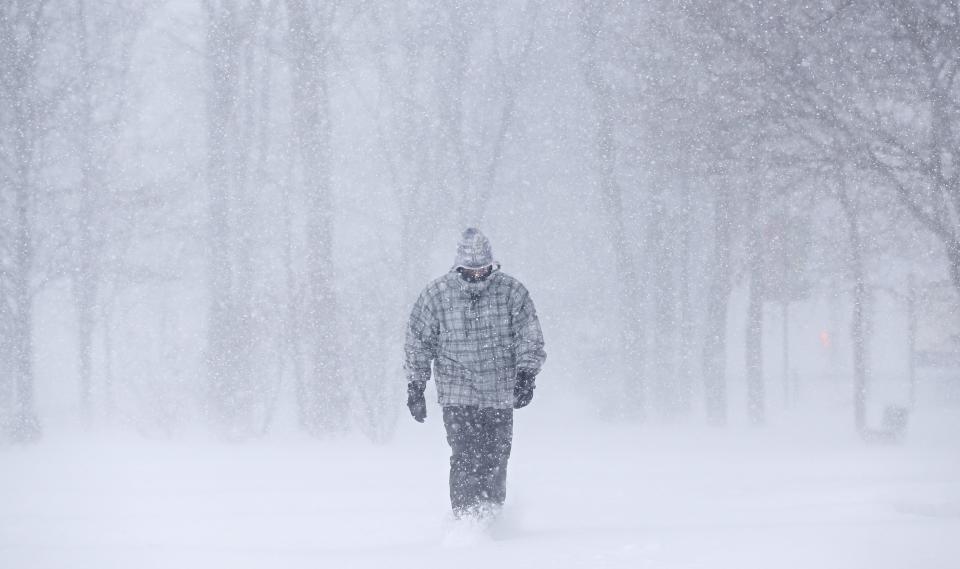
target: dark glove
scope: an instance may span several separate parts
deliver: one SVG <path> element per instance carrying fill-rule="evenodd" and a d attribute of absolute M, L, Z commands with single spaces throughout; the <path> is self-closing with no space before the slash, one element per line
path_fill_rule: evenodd
<path fill-rule="evenodd" d="M 426 408 L 426 403 L 424 393 L 426 385 L 425 381 L 412 381 L 408 383 L 408 395 L 407 406 L 413 418 L 418 422 L 423 423 L 427 415 Z"/>
<path fill-rule="evenodd" d="M 514 391 L 514 408 L 519 409 L 528 405 L 531 401 L 533 397 L 535 386 L 535 372 L 521 369 L 517 371 L 517 376 Z"/>

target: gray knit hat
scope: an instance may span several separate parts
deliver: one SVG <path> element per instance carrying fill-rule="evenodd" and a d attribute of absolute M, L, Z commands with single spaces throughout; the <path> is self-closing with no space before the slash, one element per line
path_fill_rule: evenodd
<path fill-rule="evenodd" d="M 457 255 L 454 268 L 459 268 L 476 269 L 486 267 L 495 264 L 492 254 L 492 249 L 489 241 L 485 235 L 478 229 L 471 227 L 464 231 L 458 244 Z"/>

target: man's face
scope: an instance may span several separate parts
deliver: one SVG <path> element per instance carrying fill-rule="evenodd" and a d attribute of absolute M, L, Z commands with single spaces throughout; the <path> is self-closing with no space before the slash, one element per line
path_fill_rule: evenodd
<path fill-rule="evenodd" d="M 485 280 L 492 272 L 492 265 L 475 269 L 461 267 L 457 269 L 462 278 L 468 282 L 479 282 Z"/>

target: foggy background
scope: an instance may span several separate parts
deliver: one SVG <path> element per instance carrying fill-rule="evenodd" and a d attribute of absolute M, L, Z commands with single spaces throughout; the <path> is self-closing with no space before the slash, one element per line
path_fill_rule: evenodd
<path fill-rule="evenodd" d="M 0 564 L 4 569 L 298 567 L 488 569 L 492 567 L 954 569 L 960 557 L 960 167 L 960 4 L 955 0 L 736 1 L 732 0 L 459 0 L 0 0 Z M 528 288 L 539 312 L 548 356 L 531 407 L 516 411 L 506 505 L 491 527 L 453 545 L 448 495 L 449 451 L 433 382 L 428 383 L 426 424 L 415 423 L 404 408 L 403 327 L 420 290 L 452 268 L 459 234 L 470 225 L 489 235 L 495 259 Z"/>
<path fill-rule="evenodd" d="M 162 439 L 197 430 L 236 441 L 292 430 L 321 438 L 346 432 L 388 442 L 405 416 L 402 329 L 416 295 L 427 282 L 451 268 L 459 232 L 474 224 L 490 236 L 497 261 L 528 286 L 540 312 L 549 356 L 537 390 L 543 406 L 567 398 L 578 415 L 654 425 L 813 423 L 825 413 L 836 415 L 845 433 L 883 431 L 883 413 L 909 413 L 911 421 L 960 407 L 960 6 L 949 0 L 818 2 L 520 2 L 219 0 L 3 0 L 0 9 L 0 420 L 4 442 L 40 440 L 47 434 L 119 429 Z"/>

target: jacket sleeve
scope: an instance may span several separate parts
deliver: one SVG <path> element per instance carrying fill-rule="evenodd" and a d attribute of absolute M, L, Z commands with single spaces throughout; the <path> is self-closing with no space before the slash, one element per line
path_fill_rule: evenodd
<path fill-rule="evenodd" d="M 406 372 L 407 382 L 429 380 L 431 372 L 431 361 L 436 358 L 437 354 L 439 334 L 439 321 L 432 309 L 430 296 L 426 290 L 418 298 L 411 312 L 406 330 L 404 350 L 405 354 L 404 368 Z"/>
<path fill-rule="evenodd" d="M 512 328 L 517 368 L 527 370 L 536 374 L 540 371 L 546 358 L 543 335 L 534 304 L 526 288 L 520 287 L 518 298 L 513 310 L 512 319 Z"/>

